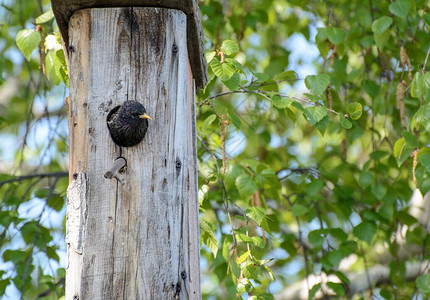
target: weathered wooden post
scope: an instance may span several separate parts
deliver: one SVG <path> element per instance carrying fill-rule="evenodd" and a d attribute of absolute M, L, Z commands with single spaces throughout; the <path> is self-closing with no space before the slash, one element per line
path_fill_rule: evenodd
<path fill-rule="evenodd" d="M 70 140 L 70 185 L 68 191 L 66 240 L 68 251 L 66 283 L 66 299 L 200 299 L 200 293 L 196 142 L 195 127 L 194 86 L 203 87 L 207 80 L 204 44 L 199 12 L 196 1 L 96 0 L 92 1 L 74 0 L 52 0 L 52 5 L 62 36 L 69 64 L 70 96 L 68 113 Z M 133 147 L 120 147 L 113 143 L 106 124 L 107 113 L 127 100 L 135 100 L 143 104 L 151 118 L 146 136 L 141 143 Z"/>

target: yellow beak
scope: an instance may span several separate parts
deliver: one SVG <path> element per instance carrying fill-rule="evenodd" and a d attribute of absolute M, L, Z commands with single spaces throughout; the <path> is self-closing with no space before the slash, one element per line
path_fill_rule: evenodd
<path fill-rule="evenodd" d="M 139 118 L 145 119 L 149 119 L 152 120 L 152 119 L 148 114 L 144 113 L 143 115 L 139 115 Z"/>

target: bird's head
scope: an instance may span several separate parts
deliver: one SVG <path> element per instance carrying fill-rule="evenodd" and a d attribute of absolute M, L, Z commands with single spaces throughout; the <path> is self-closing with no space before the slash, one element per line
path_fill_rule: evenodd
<path fill-rule="evenodd" d="M 152 120 L 152 119 L 146 112 L 145 108 L 141 103 L 134 101 L 125 101 L 121 107 L 122 116 L 128 119 L 131 119 L 136 121 L 140 119 L 143 120 L 148 119 Z"/>

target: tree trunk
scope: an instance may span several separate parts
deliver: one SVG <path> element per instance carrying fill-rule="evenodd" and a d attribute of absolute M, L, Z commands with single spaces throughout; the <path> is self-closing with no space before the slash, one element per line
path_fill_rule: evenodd
<path fill-rule="evenodd" d="M 70 93 L 69 116 L 71 185 L 68 190 L 67 229 L 66 240 L 68 248 L 66 299 L 200 299 L 197 175 L 194 93 L 193 81 L 187 53 L 186 15 L 178 10 L 154 8 L 96 8 L 77 11 L 69 21 Z M 113 143 L 106 124 L 106 117 L 110 110 L 126 100 L 142 102 L 151 118 L 146 136 L 138 146 L 122 148 Z M 120 174 L 105 178 L 105 172 L 110 171 L 118 157 L 124 157 L 127 164 Z"/>

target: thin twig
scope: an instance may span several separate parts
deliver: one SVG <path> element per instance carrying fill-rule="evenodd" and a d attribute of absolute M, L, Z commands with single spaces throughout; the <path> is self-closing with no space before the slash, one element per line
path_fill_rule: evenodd
<path fill-rule="evenodd" d="M 56 178 L 60 177 L 64 177 L 69 175 L 69 173 L 67 172 L 54 172 L 52 173 L 47 173 L 35 174 L 27 175 L 17 176 L 13 178 L 5 180 L 0 182 L 0 187 L 1 187 L 5 184 L 29 179 L 36 178 L 38 177 L 39 179 L 49 177 L 56 177 Z"/>
<path fill-rule="evenodd" d="M 429 57 L 430 51 L 430 46 L 429 46 L 426 56 L 422 70 L 422 73 L 424 73 L 427 62 Z"/>
<path fill-rule="evenodd" d="M 248 87 L 250 86 L 244 87 L 240 86 L 240 89 L 238 90 L 221 93 L 207 98 L 201 103 L 199 105 L 200 107 L 204 105 L 211 105 L 211 104 L 210 100 L 215 99 L 215 98 L 227 95 L 241 93 L 249 93 L 258 95 L 262 97 L 271 102 L 272 100 L 270 97 L 265 94 L 269 92 L 270 91 L 254 90 L 249 90 Z M 310 100 L 298 98 L 296 97 L 278 93 L 277 96 L 284 98 L 288 98 L 301 102 L 314 106 L 322 106 L 318 103 L 314 102 Z M 330 108 L 327 108 L 328 111 L 337 115 L 341 116 L 342 115 L 338 112 Z"/>
<path fill-rule="evenodd" d="M 287 79 L 281 80 L 270 82 L 262 83 L 258 84 L 254 84 L 252 83 L 247 86 L 248 88 L 251 87 L 259 87 L 266 86 L 274 84 L 276 84 L 289 81 L 297 81 L 304 80 L 301 78 L 296 78 L 294 79 Z"/>
<path fill-rule="evenodd" d="M 290 173 L 278 179 L 280 181 L 284 180 L 290 176 L 295 173 L 298 174 L 310 174 L 315 177 L 313 178 L 318 178 L 320 175 L 318 169 L 314 168 L 291 168 L 293 169 L 286 168 L 288 169 L 283 169 L 279 171 L 276 172 L 276 175 L 280 175 L 278 174 L 284 171 L 290 171 Z"/>
<path fill-rule="evenodd" d="M 239 90 L 234 90 L 236 91 L 232 91 L 220 93 L 213 96 L 211 96 L 207 98 L 201 103 L 198 105 L 201 107 L 207 104 L 210 100 L 223 96 L 232 94 L 241 93 L 246 93 L 245 91 Z"/>

